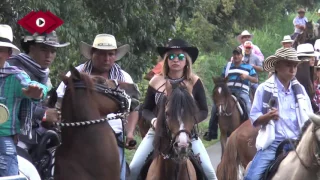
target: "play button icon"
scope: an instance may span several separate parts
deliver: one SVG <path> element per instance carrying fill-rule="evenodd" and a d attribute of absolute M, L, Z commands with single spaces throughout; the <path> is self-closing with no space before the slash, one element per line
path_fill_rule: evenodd
<path fill-rule="evenodd" d="M 36 25 L 39 27 L 43 27 L 45 24 L 45 20 L 42 18 L 38 18 L 36 21 Z"/>

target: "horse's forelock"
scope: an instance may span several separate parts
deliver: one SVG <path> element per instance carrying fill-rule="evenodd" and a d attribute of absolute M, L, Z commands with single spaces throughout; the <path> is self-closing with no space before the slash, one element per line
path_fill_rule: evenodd
<path fill-rule="evenodd" d="M 188 91 L 186 88 L 187 87 L 179 86 L 173 90 L 168 100 L 168 105 L 167 103 L 166 111 L 170 117 L 170 119 L 180 120 L 178 119 L 187 120 L 191 118 L 182 118 L 185 117 L 193 117 L 196 112 L 197 112 L 197 108 L 198 108 L 195 101 L 193 97 Z"/>
<path fill-rule="evenodd" d="M 218 92 L 218 88 L 221 88 L 221 93 L 224 98 L 227 99 L 231 94 L 230 90 L 227 85 L 224 79 L 224 78 L 219 77 L 216 81 L 215 84 L 215 86 L 213 92 L 214 94 L 217 90 Z"/>

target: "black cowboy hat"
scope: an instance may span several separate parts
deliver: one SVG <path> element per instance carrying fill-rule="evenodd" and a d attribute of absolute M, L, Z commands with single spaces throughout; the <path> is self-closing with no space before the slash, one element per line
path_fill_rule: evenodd
<path fill-rule="evenodd" d="M 173 40 L 169 41 L 167 47 L 157 47 L 158 52 L 161 57 L 163 58 L 166 53 L 170 50 L 175 49 L 180 49 L 188 53 L 192 60 L 192 63 L 194 63 L 198 57 L 199 51 L 197 47 L 190 46 L 187 42 L 181 39 L 171 39 Z"/>

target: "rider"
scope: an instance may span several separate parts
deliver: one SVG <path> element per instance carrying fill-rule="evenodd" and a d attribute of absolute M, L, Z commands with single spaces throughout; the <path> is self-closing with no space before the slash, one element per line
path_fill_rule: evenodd
<path fill-rule="evenodd" d="M 262 63 L 256 55 L 252 53 L 252 51 L 253 45 L 251 41 L 247 41 L 244 43 L 245 53 L 243 60 L 243 63 L 248 64 L 250 64 L 255 70 L 258 73 L 258 72 L 263 72 Z M 254 91 L 257 89 L 258 85 L 258 83 L 251 83 L 251 87 L 252 87 Z M 257 75 L 257 79 L 258 78 L 258 74 Z"/>
<path fill-rule="evenodd" d="M 305 10 L 303 8 L 299 8 L 297 12 L 298 12 L 298 16 L 294 18 L 293 22 L 294 28 L 294 35 L 293 33 L 292 38 L 293 40 L 300 34 L 304 31 L 306 27 L 306 22 L 307 24 L 308 20 L 305 16 Z"/>
<path fill-rule="evenodd" d="M 257 152 L 247 173 L 245 180 L 257 180 L 262 178 L 262 175 L 266 170 L 272 160 L 274 160 L 278 145 L 284 140 L 288 138 L 297 139 L 305 122 L 309 119 L 307 113 L 313 113 L 310 100 L 304 88 L 295 78 L 297 67 L 300 61 L 297 57 L 296 51 L 292 48 L 281 48 L 276 51 L 275 55 L 268 57 L 263 64 L 265 71 L 275 71 L 275 74 L 259 86 L 256 92 L 250 114 L 250 119 L 254 127 L 263 127 L 267 126 L 270 128 L 264 128 L 260 130 L 256 142 Z M 272 99 L 275 103 L 269 100 Z"/>
<path fill-rule="evenodd" d="M 250 83 L 258 83 L 258 80 L 256 72 L 254 68 L 249 64 L 244 64 L 241 62 L 243 57 L 242 52 L 242 48 L 241 50 L 238 46 L 237 48 L 233 50 L 233 63 L 229 62 L 227 66 L 225 66 L 223 71 L 222 73 L 222 77 L 224 77 L 228 78 L 228 86 L 233 94 L 235 94 L 239 97 L 245 102 L 247 110 L 247 113 L 249 113 L 251 108 L 251 103 L 249 95 L 249 91 Z M 209 124 L 208 132 L 205 133 L 204 138 L 205 140 L 209 141 L 212 139 L 217 139 L 218 133 L 218 120 L 216 112 L 216 107 L 214 102 L 213 101 L 212 106 L 211 116 Z"/>
<path fill-rule="evenodd" d="M 130 46 L 126 44 L 120 47 L 117 47 L 116 39 L 113 35 L 107 34 L 98 34 L 94 40 L 93 45 L 90 45 L 84 42 L 81 42 L 80 47 L 80 51 L 83 56 L 89 60 L 75 68 L 82 72 L 87 73 L 91 75 L 97 75 L 102 76 L 108 79 L 113 79 L 124 82 L 130 83 L 134 83 L 130 75 L 126 72 L 115 62 L 121 59 L 125 55 L 129 52 Z M 134 136 L 133 134 L 135 125 L 137 118 L 138 113 L 135 111 L 128 116 L 128 121 L 127 138 L 126 147 L 129 148 L 128 144 L 129 140 L 132 140 Z M 118 120 L 108 121 L 108 122 L 114 131 L 118 136 L 119 141 L 123 142 L 123 128 L 121 119 L 116 119 Z M 125 180 L 126 170 L 126 164 L 124 154 L 124 148 L 119 147 L 120 160 L 121 166 L 121 180 Z M 61 100 L 64 95 L 65 89 L 65 85 L 62 81 L 57 90 L 58 98 Z M 66 76 L 70 76 L 70 72 L 68 72 Z"/>
<path fill-rule="evenodd" d="M 13 54 L 18 54 L 20 51 L 16 46 L 12 44 L 13 36 L 11 27 L 7 25 L 1 24 L 0 28 L 0 85 L 1 83 L 0 103 L 6 105 L 9 111 L 9 119 L 4 123 L 0 125 L 0 177 L 6 176 L 17 175 L 19 174 L 18 167 L 17 153 L 16 149 L 17 137 L 21 130 L 28 130 L 32 124 L 24 124 L 20 123 L 19 119 L 18 114 L 20 107 L 21 101 L 26 98 L 27 98 L 35 102 L 45 98 L 48 90 L 46 86 L 35 81 L 31 81 L 30 77 L 22 70 L 14 66 L 10 66 L 6 60 Z"/>
<path fill-rule="evenodd" d="M 156 124 L 157 118 L 156 120 L 157 115 L 152 112 L 158 107 L 158 103 L 165 93 L 165 87 L 166 79 L 182 80 L 186 83 L 193 83 L 193 96 L 198 105 L 200 111 L 195 116 L 197 124 L 198 123 L 206 119 L 208 112 L 204 87 L 199 77 L 192 73 L 192 63 L 194 63 L 198 56 L 198 48 L 189 46 L 187 42 L 181 39 L 173 39 L 168 43 L 168 47 L 158 47 L 158 52 L 164 59 L 164 66 L 161 74 L 153 77 L 149 83 L 149 85 L 144 103 L 143 116 L 154 127 L 150 128 L 147 134 L 142 141 L 133 158 L 130 165 L 131 172 L 129 180 L 137 180 L 140 171 L 148 156 L 153 150 L 153 142 L 155 133 L 154 129 Z M 208 179 L 217 179 L 209 157 L 201 139 L 193 134 L 192 147 L 194 154 L 200 154 L 201 165 Z"/>
<path fill-rule="evenodd" d="M 241 34 L 237 36 L 237 41 L 241 43 L 239 46 L 242 50 L 242 54 L 244 55 L 244 46 L 243 46 L 246 41 L 252 41 L 253 35 L 251 34 L 246 30 L 244 30 Z M 259 57 L 260 61 L 262 62 L 264 60 L 264 56 L 261 51 L 259 47 L 253 44 L 252 45 L 252 53 Z"/>
<path fill-rule="evenodd" d="M 26 53 L 20 53 L 19 55 L 11 57 L 8 61 L 10 65 L 16 66 L 24 70 L 29 75 L 32 80 L 45 84 L 50 88 L 52 87 L 49 76 L 49 67 L 53 62 L 56 56 L 56 48 L 60 47 L 64 47 L 69 45 L 69 43 L 60 44 L 57 36 L 54 30 L 51 34 L 43 34 L 25 35 L 21 40 L 21 46 Z M 58 114 L 55 108 L 47 108 L 41 103 L 33 104 L 30 100 L 26 99 L 21 102 L 21 106 L 19 114 L 19 118 L 28 122 L 27 118 L 32 118 L 33 128 L 32 136 L 20 134 L 18 146 L 27 150 L 31 150 L 37 145 L 39 140 L 38 136 L 42 137 L 41 135 L 47 130 L 41 126 L 41 121 L 45 118 L 46 121 L 50 122 L 54 122 L 58 121 Z M 29 113 L 26 108 L 30 103 L 32 106 L 32 110 L 33 114 Z"/>
<path fill-rule="evenodd" d="M 291 39 L 290 35 L 286 35 L 282 38 L 284 39 L 281 41 L 282 46 L 285 48 L 291 48 L 293 44 L 294 40 Z"/>

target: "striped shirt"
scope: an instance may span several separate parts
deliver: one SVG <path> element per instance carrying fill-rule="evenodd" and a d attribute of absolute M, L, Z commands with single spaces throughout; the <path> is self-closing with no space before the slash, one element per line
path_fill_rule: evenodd
<path fill-rule="evenodd" d="M 9 111 L 9 116 L 8 120 L 4 123 L 0 125 L 0 136 L 7 136 L 14 135 L 20 133 L 20 122 L 18 116 L 20 108 L 20 104 L 23 99 L 28 97 L 25 96 L 22 90 L 22 88 L 26 88 L 30 85 L 33 84 L 38 86 L 42 88 L 43 94 L 42 100 L 43 99 L 45 99 L 47 95 L 47 88 L 46 86 L 35 81 L 31 81 L 30 77 L 23 71 L 22 71 L 18 73 L 9 74 L 0 78 L 0 103 L 6 105 Z M 10 66 L 7 63 L 5 67 L 1 69 L 1 72 L 6 70 L 6 66 Z M 33 100 L 36 101 L 38 100 Z"/>
<path fill-rule="evenodd" d="M 243 80 L 240 78 L 241 74 L 245 74 L 250 76 L 255 77 L 257 76 L 256 72 L 253 67 L 249 64 L 241 64 L 237 67 L 232 63 L 229 70 L 228 75 L 228 82 L 227 84 L 230 89 L 233 93 L 240 93 L 241 91 L 247 93 L 249 93 L 250 82 L 248 79 L 244 80 Z M 225 77 L 226 65 L 222 73 L 222 77 Z"/>

